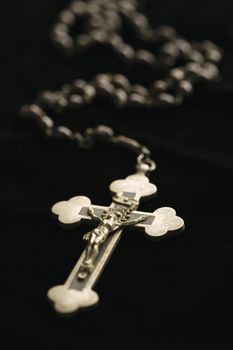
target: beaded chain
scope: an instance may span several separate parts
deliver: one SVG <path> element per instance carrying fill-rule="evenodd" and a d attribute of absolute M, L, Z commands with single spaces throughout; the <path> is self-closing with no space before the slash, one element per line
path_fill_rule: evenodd
<path fill-rule="evenodd" d="M 21 115 L 37 120 L 47 137 L 67 138 L 78 143 L 79 147 L 87 147 L 93 144 L 95 139 L 102 138 L 116 142 L 112 128 L 100 125 L 95 128 L 88 128 L 83 135 L 64 126 L 56 126 L 47 112 L 51 111 L 60 114 L 70 110 L 75 110 L 85 105 L 89 105 L 97 98 L 103 96 L 111 99 L 117 108 L 133 107 L 158 108 L 171 107 L 181 105 L 186 97 L 192 94 L 194 86 L 202 82 L 216 80 L 219 74 L 217 65 L 221 60 L 222 54 L 220 48 L 210 41 L 196 42 L 189 42 L 181 36 L 177 34 L 174 28 L 167 26 L 161 26 L 156 29 L 152 28 L 146 16 L 139 11 L 139 2 L 135 0 L 92 0 L 84 1 L 80 0 L 71 2 L 58 16 L 57 20 L 52 29 L 50 35 L 51 39 L 55 46 L 68 56 L 75 57 L 95 45 L 103 45 L 109 47 L 128 64 L 147 66 L 151 68 L 152 72 L 163 70 L 166 72 L 164 79 L 155 80 L 148 87 L 138 84 L 132 84 L 127 77 L 121 74 L 109 73 L 98 74 L 89 81 L 78 79 L 69 84 L 64 85 L 59 91 L 44 91 L 37 96 L 33 104 L 22 106 Z M 144 49 L 135 49 L 129 44 L 124 42 L 123 36 L 124 32 L 124 23 L 132 27 L 138 40 L 143 44 L 147 44 L 152 47 L 151 51 Z M 141 154 L 142 147 L 134 140 L 121 136 L 118 142 L 129 146 Z M 79 21 L 83 30 L 77 35 L 73 34 L 73 29 Z"/>

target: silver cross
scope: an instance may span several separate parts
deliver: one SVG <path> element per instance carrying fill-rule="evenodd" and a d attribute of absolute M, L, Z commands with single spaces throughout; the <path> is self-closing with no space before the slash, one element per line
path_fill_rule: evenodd
<path fill-rule="evenodd" d="M 110 186 L 110 190 L 113 194 L 113 203 L 108 207 L 92 205 L 89 198 L 82 196 L 73 197 L 67 201 L 63 201 L 56 204 L 52 207 L 52 213 L 57 217 L 60 224 L 66 227 L 73 227 L 85 220 L 98 223 L 97 227 L 85 234 L 83 239 L 87 241 L 87 246 L 65 283 L 51 288 L 48 292 L 48 297 L 53 303 L 55 310 L 60 313 L 65 314 L 73 313 L 82 308 L 90 307 L 99 301 L 99 296 L 92 288 L 96 282 L 119 240 L 123 229 L 125 226 L 141 229 L 149 237 L 155 239 L 167 236 L 180 230 L 184 227 L 184 222 L 181 218 L 177 216 L 174 209 L 167 207 L 160 208 L 151 213 L 137 211 L 141 199 L 147 197 L 154 195 L 157 191 L 156 186 L 150 183 L 148 178 L 144 175 L 137 173 L 126 178 L 126 179 L 114 181 Z"/>

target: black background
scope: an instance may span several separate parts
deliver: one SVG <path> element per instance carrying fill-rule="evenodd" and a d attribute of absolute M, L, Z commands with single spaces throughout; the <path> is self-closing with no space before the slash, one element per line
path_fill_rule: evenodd
<path fill-rule="evenodd" d="M 136 109 L 118 111 L 109 101 L 100 101 L 93 106 L 81 110 L 71 117 L 71 125 L 80 130 L 102 123 L 112 126 L 116 131 L 134 138 L 145 144 L 151 149 L 158 168 L 150 179 L 158 185 L 159 197 L 144 204 L 141 208 L 152 211 L 159 206 L 173 206 L 186 221 L 186 229 L 182 235 L 157 243 L 148 242 L 142 234 L 134 232 L 125 233 L 96 288 L 101 300 L 100 306 L 91 312 L 83 313 L 71 319 L 62 319 L 56 316 L 46 301 L 46 289 L 63 282 L 84 247 L 81 237 L 86 228 L 85 224 L 74 232 L 62 230 L 50 216 L 50 208 L 53 203 L 79 194 L 89 196 L 95 204 L 109 204 L 108 184 L 133 172 L 135 159 L 129 151 L 99 144 L 95 149 L 83 151 L 68 143 L 61 143 L 45 140 L 34 125 L 18 119 L 18 110 L 22 104 L 31 102 L 37 93 L 44 89 L 59 89 L 61 85 L 79 77 L 90 79 L 97 72 L 112 71 L 126 73 L 136 81 L 145 82 L 151 73 L 140 69 L 128 68 L 109 53 L 98 49 L 72 60 L 66 59 L 53 48 L 48 38 L 48 32 L 58 13 L 68 2 L 59 0 L 21 0 L 1 3 L 2 24 L 1 39 L 1 128 L 0 132 L 1 178 L 1 215 L 0 238 L 1 266 L 0 284 L 1 298 L 0 316 L 1 322 L 1 349 L 15 349 L 22 345 L 26 348 L 56 349 L 63 345 L 70 349 L 121 346 L 159 349 L 200 349 L 231 348 L 231 316 L 233 309 L 233 273 L 232 165 L 232 110 L 233 88 L 232 51 L 233 29 L 230 1 L 225 0 L 193 1 L 147 1 L 147 11 L 154 26 L 161 24 L 174 25 L 179 32 L 193 40 L 211 39 L 224 48 L 225 53 L 221 68 L 221 80 L 199 89 L 183 106 L 169 111 Z M 69 121 L 62 120 L 62 124 L 69 125 Z"/>

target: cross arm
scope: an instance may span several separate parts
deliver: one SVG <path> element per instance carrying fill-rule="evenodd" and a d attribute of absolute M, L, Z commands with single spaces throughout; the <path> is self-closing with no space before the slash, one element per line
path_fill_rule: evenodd
<path fill-rule="evenodd" d="M 76 196 L 66 201 L 62 201 L 55 204 L 52 208 L 52 213 L 57 219 L 62 226 L 66 228 L 71 228 L 79 224 L 82 220 L 93 221 L 95 216 L 96 218 L 100 216 L 108 207 L 92 205 L 90 200 L 88 197 L 80 196 Z M 93 215 L 91 215 L 91 211 L 93 211 Z"/>
<path fill-rule="evenodd" d="M 168 207 L 164 207 L 156 210 L 152 213 L 141 212 L 137 211 L 133 212 L 130 219 L 135 219 L 141 216 L 146 216 L 145 220 L 138 223 L 135 226 L 143 230 L 147 236 L 154 239 L 159 238 L 165 237 L 169 234 L 176 233 L 184 228 L 184 223 L 183 219 L 176 215 L 176 211 L 172 208 Z"/>

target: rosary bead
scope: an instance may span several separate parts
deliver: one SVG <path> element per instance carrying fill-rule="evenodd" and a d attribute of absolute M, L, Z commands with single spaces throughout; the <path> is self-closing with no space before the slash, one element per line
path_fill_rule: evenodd
<path fill-rule="evenodd" d="M 57 109 L 59 112 L 63 112 L 66 107 L 68 106 L 68 102 L 67 98 L 63 95 L 60 94 L 60 96 L 58 96 L 57 101 Z"/>
<path fill-rule="evenodd" d="M 216 44 L 211 41 L 207 40 L 204 40 L 200 45 L 204 50 L 207 49 L 205 50 L 212 49 L 217 49 L 217 48 Z"/>
<path fill-rule="evenodd" d="M 187 59 L 190 61 L 201 65 L 202 63 L 203 65 L 204 60 L 204 56 L 198 51 L 194 49 L 192 50 L 191 50 L 189 54 L 186 58 Z"/>
<path fill-rule="evenodd" d="M 158 80 L 156 81 L 151 85 L 150 90 L 152 94 L 153 95 L 157 95 L 159 93 L 167 91 L 168 87 L 168 83 L 166 81 L 162 80 Z"/>
<path fill-rule="evenodd" d="M 145 105 L 146 99 L 146 97 L 141 95 L 137 93 L 133 93 L 129 95 L 129 105 L 134 107 L 141 106 Z"/>
<path fill-rule="evenodd" d="M 192 47 L 190 43 L 187 41 L 183 39 L 176 39 L 175 41 L 175 45 L 177 46 L 179 50 L 182 55 L 187 56 L 187 55 L 189 56 L 192 51 Z"/>
<path fill-rule="evenodd" d="M 218 68 L 213 64 L 211 63 L 205 63 L 203 66 L 201 77 L 207 80 L 212 80 L 217 78 L 219 74 Z"/>
<path fill-rule="evenodd" d="M 73 39 L 68 35 L 64 33 L 65 34 L 58 38 L 56 42 L 59 47 L 62 48 L 65 53 L 69 55 L 73 53 L 74 43 Z"/>
<path fill-rule="evenodd" d="M 81 148 L 81 144 L 83 143 L 83 138 L 82 134 L 78 132 L 74 132 L 72 135 L 72 138 L 75 143 L 76 141 Z"/>
<path fill-rule="evenodd" d="M 84 101 L 82 96 L 78 95 L 71 95 L 69 99 L 69 107 L 73 109 L 73 108 L 77 108 L 83 105 Z"/>
<path fill-rule="evenodd" d="M 54 25 L 53 29 L 53 33 L 57 36 L 62 35 L 64 35 L 65 32 L 67 35 L 68 31 L 68 27 L 64 24 L 59 22 L 58 23 Z"/>
<path fill-rule="evenodd" d="M 95 30 L 102 29 L 104 24 L 102 19 L 101 16 L 92 16 L 91 19 L 90 19 L 85 27 L 85 29 L 90 30 Z"/>
<path fill-rule="evenodd" d="M 54 125 L 53 121 L 49 116 L 45 115 L 43 117 L 38 120 L 38 123 L 40 127 L 41 128 L 45 130 L 48 129 L 52 129 Z"/>
<path fill-rule="evenodd" d="M 205 55 L 207 59 L 208 60 L 214 63 L 217 63 L 221 61 L 222 57 L 222 56 L 221 52 L 217 49 L 213 49 L 215 48 L 211 49 L 208 49 L 206 53 L 205 54 Z"/>
<path fill-rule="evenodd" d="M 111 34 L 109 37 L 109 39 L 108 43 L 111 47 L 117 51 L 119 46 L 121 46 L 123 43 L 122 39 L 119 35 L 115 34 Z"/>
<path fill-rule="evenodd" d="M 75 24 L 75 16 L 72 12 L 68 10 L 65 10 L 61 12 L 59 16 L 59 19 L 61 22 L 69 27 Z"/>
<path fill-rule="evenodd" d="M 176 32 L 175 29 L 169 26 L 161 26 L 155 30 L 155 35 L 154 33 L 155 39 L 164 40 L 168 40 L 172 39 L 176 36 Z"/>
<path fill-rule="evenodd" d="M 73 13 L 74 14 L 77 16 L 82 17 L 85 13 L 86 15 L 87 10 L 87 6 L 86 3 L 85 3 L 81 1 L 73 1 L 69 6 L 69 8 Z"/>
<path fill-rule="evenodd" d="M 119 15 L 114 11 L 113 11 L 110 10 L 105 12 L 105 20 L 104 25 L 106 25 L 106 28 L 109 28 L 107 29 L 113 32 L 116 32 L 120 30 L 121 26 L 121 19 Z M 103 22 L 102 20 L 102 24 L 103 26 Z"/>
<path fill-rule="evenodd" d="M 57 138 L 62 138 L 60 139 L 66 138 L 70 138 L 72 137 L 72 133 L 71 130 L 66 127 L 62 126 L 60 126 L 56 128 L 54 132 L 54 137 Z"/>
<path fill-rule="evenodd" d="M 96 91 L 94 87 L 90 85 L 87 85 L 84 87 L 84 91 L 83 98 L 86 103 L 90 103 L 92 101 L 96 94 Z"/>
<path fill-rule="evenodd" d="M 93 30 L 90 32 L 90 36 L 94 41 L 95 42 L 101 44 L 103 44 L 107 42 L 108 41 L 108 37 L 107 33 L 103 30 L 102 29 L 100 30 Z"/>
<path fill-rule="evenodd" d="M 91 46 L 92 45 L 94 41 L 92 40 L 94 39 L 89 36 L 90 35 L 85 34 L 81 34 L 79 35 L 75 38 L 75 42 L 77 49 L 78 49 L 82 50 L 87 48 Z"/>
<path fill-rule="evenodd" d="M 107 85 L 111 83 L 111 79 L 109 75 L 107 74 L 99 74 L 97 75 L 96 75 L 93 81 L 94 86 L 97 87 L 101 85 L 101 86 L 103 85 Z"/>
<path fill-rule="evenodd" d="M 148 96 L 148 91 L 144 86 L 137 84 L 136 85 L 132 85 L 132 92 L 135 93 L 139 94 L 143 96 Z"/>
<path fill-rule="evenodd" d="M 175 100 L 174 96 L 170 95 L 172 94 L 164 93 L 162 93 L 158 95 L 158 105 L 164 107 L 169 107 L 175 104 Z"/>
<path fill-rule="evenodd" d="M 98 137 L 106 140 L 112 138 L 114 134 L 114 132 L 112 128 L 104 125 L 101 125 L 97 126 L 94 130 L 95 136 L 97 136 Z"/>
<path fill-rule="evenodd" d="M 145 15 L 141 14 L 137 12 L 136 13 L 132 13 L 132 15 L 130 17 L 134 25 L 138 26 L 139 28 L 143 28 L 148 26 L 148 20 Z"/>
<path fill-rule="evenodd" d="M 178 93 L 179 91 L 182 95 L 186 96 L 190 95 L 193 91 L 193 87 L 191 83 L 190 82 L 186 80 L 183 80 L 179 82 L 178 89 Z"/>
<path fill-rule="evenodd" d="M 38 95 L 38 99 L 39 103 L 46 107 L 51 108 L 55 106 L 56 102 L 56 100 L 55 93 L 50 91 L 44 91 Z"/>
<path fill-rule="evenodd" d="M 78 93 L 79 94 L 83 94 L 84 90 L 87 85 L 86 81 L 85 81 L 81 79 L 78 79 L 74 81 L 72 85 L 72 92 Z"/>
<path fill-rule="evenodd" d="M 118 51 L 119 53 L 122 57 L 124 59 L 128 62 L 128 61 L 132 61 L 133 60 L 135 56 L 135 52 L 133 48 L 130 46 L 126 44 L 120 44 L 122 45 L 118 46 Z"/>
<path fill-rule="evenodd" d="M 135 4 L 131 3 L 133 2 L 126 1 L 122 1 L 120 5 L 121 11 L 122 12 L 125 14 L 130 14 L 131 12 L 135 11 Z"/>
<path fill-rule="evenodd" d="M 87 13 L 91 16 L 98 14 L 102 11 L 101 10 L 100 6 L 94 3 L 89 3 L 87 7 Z"/>
<path fill-rule="evenodd" d="M 107 81 L 99 81 L 97 85 L 96 83 L 96 87 L 97 93 L 101 96 L 112 95 L 114 92 L 114 87 L 111 83 L 106 80 Z"/>
<path fill-rule="evenodd" d="M 113 96 L 112 95 L 113 101 L 118 108 L 122 108 L 123 107 L 127 104 L 128 99 L 128 95 L 123 89 L 117 88 L 119 89 L 115 89 Z"/>
<path fill-rule="evenodd" d="M 68 107 L 75 108 L 92 102 L 96 95 L 108 96 L 119 108 L 128 105 L 150 107 L 158 105 L 163 107 L 180 104 L 184 97 L 192 93 L 194 86 L 198 81 L 215 79 L 218 75 L 218 70 L 214 63 L 221 61 L 221 52 L 215 44 L 209 41 L 205 41 L 201 43 L 189 42 L 176 34 L 175 29 L 169 26 L 161 26 L 154 30 L 149 22 L 147 17 L 138 10 L 138 0 L 74 0 L 60 14 L 57 21 L 52 30 L 51 38 L 57 46 L 70 55 L 83 51 L 95 44 L 108 45 L 116 53 L 129 64 L 136 63 L 167 70 L 167 76 L 162 80 L 155 81 L 149 89 L 141 85 L 131 85 L 130 81 L 122 74 L 99 74 L 89 83 L 83 80 L 77 80 L 70 86 L 64 86 L 60 92 L 46 92 L 38 97 L 38 103 L 57 112 L 62 112 Z M 136 37 L 145 44 L 157 42 L 158 46 L 156 56 L 152 50 L 142 49 L 135 49 L 124 41 L 122 31 L 123 20 L 135 29 Z M 82 18 L 84 31 L 73 38 L 69 31 L 70 27 L 74 25 L 78 18 Z M 85 140 L 86 144 L 91 140 Z M 185 62 L 185 66 L 180 65 Z"/>
<path fill-rule="evenodd" d="M 121 74 L 114 74 L 112 78 L 112 82 L 116 88 L 117 87 L 118 87 L 126 91 L 129 91 L 131 87 L 129 80 L 123 75 Z"/>
<path fill-rule="evenodd" d="M 149 51 L 143 50 L 140 50 L 136 51 L 135 57 L 138 62 L 144 64 L 148 64 L 153 65 L 155 62 L 155 56 L 151 53 Z"/>
<path fill-rule="evenodd" d="M 185 75 L 184 70 L 180 68 L 173 68 L 175 69 L 171 69 L 169 73 L 170 77 L 176 81 L 180 81 L 180 80 L 184 79 Z"/>
<path fill-rule="evenodd" d="M 196 63 L 188 63 L 185 68 L 185 69 L 187 73 L 188 78 L 195 79 L 201 76 L 202 72 L 202 66 L 201 68 L 200 64 Z"/>
<path fill-rule="evenodd" d="M 20 113 L 21 116 L 26 118 L 33 119 L 41 119 L 44 115 L 45 117 L 45 113 L 42 108 L 35 104 L 31 104 L 33 105 L 25 105 L 21 108 Z"/>
<path fill-rule="evenodd" d="M 175 44 L 171 42 L 167 42 L 169 43 L 164 44 L 160 50 L 163 62 L 167 65 L 171 65 L 174 64 L 174 63 L 178 57 L 179 53 L 179 50 Z"/>
<path fill-rule="evenodd" d="M 176 57 L 178 53 L 178 49 L 176 45 L 174 43 L 170 42 L 169 42 L 165 44 L 164 44 L 161 49 L 162 54 L 164 54 L 168 56 L 175 57 Z"/>

